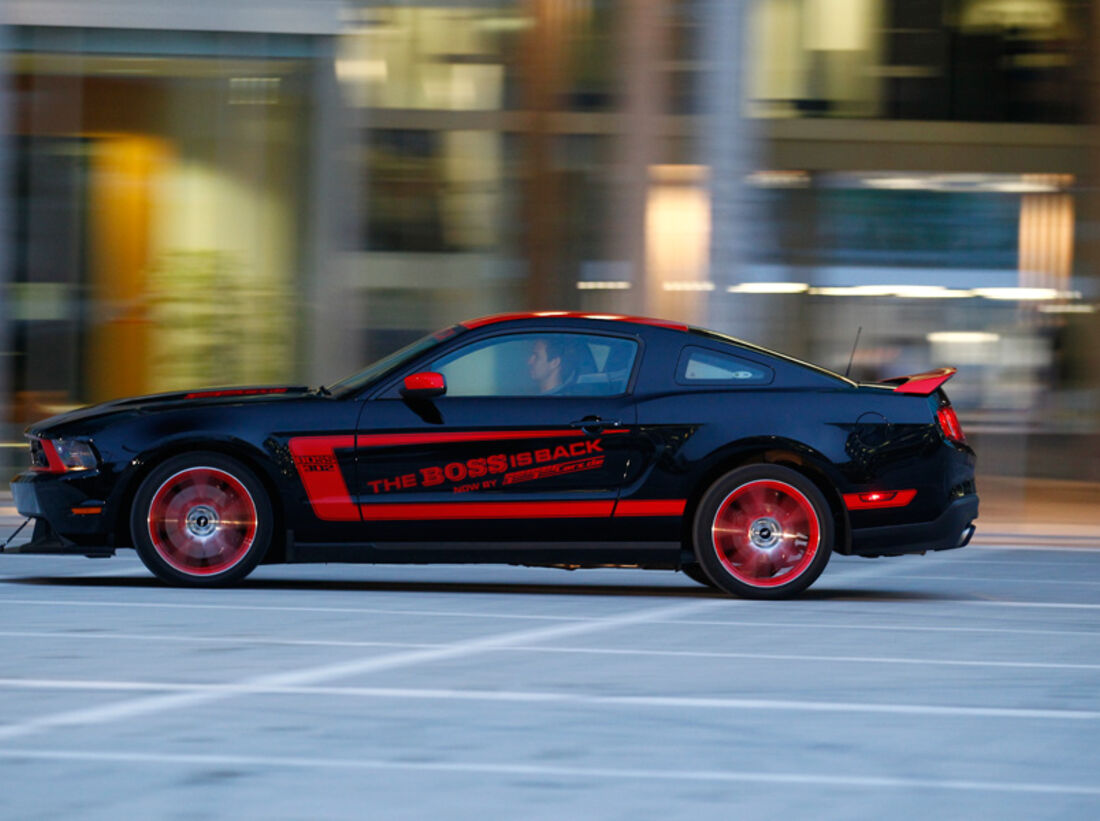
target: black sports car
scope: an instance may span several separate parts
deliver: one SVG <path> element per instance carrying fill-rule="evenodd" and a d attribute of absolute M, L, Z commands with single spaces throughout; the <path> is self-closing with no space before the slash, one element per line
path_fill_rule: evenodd
<path fill-rule="evenodd" d="M 260 562 L 494 562 L 571 567 L 621 565 L 682 570 L 701 582 L 747 598 L 778 598 L 802 591 L 819 576 L 832 553 L 884 556 L 960 547 L 970 541 L 978 511 L 972 452 L 941 385 L 955 372 L 951 368 L 864 385 L 815 366 L 714 332 L 666 321 L 595 314 L 544 312 L 494 316 L 461 323 L 430 335 L 329 387 L 232 388 L 166 394 L 110 402 L 48 419 L 27 429 L 32 466 L 11 483 L 17 509 L 36 521 L 32 540 L 18 551 L 99 555 L 132 546 L 152 572 L 168 583 L 203 586 L 237 583 Z"/>

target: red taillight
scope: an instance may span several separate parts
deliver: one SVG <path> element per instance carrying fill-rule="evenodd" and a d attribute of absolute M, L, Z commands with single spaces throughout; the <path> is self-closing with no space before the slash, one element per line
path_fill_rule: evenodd
<path fill-rule="evenodd" d="M 954 442 L 965 442 L 966 439 L 960 424 L 956 413 L 951 406 L 943 406 L 937 412 L 937 419 L 941 430 L 947 439 Z"/>
<path fill-rule="evenodd" d="M 850 510 L 860 510 L 890 508 L 903 507 L 911 503 L 918 492 L 914 489 L 893 491 L 873 491 L 860 493 L 844 494 L 843 498 L 846 506 Z"/>

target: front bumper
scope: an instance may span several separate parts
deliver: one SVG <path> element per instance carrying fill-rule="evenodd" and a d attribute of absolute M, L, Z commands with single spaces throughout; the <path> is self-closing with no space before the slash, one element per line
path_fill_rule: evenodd
<path fill-rule="evenodd" d="M 101 500 L 89 498 L 87 490 L 82 486 L 90 478 L 88 474 L 75 475 L 71 478 L 54 474 L 28 472 L 16 476 L 11 483 L 14 504 L 19 514 L 36 520 L 35 535 L 31 543 L 72 545 L 72 553 L 86 553 L 88 546 L 109 545 L 111 532 L 107 505 Z M 29 552 L 30 545 L 23 545 L 19 552 Z M 49 552 L 68 552 L 61 549 L 53 549 Z"/>
<path fill-rule="evenodd" d="M 890 556 L 951 549 L 965 546 L 973 533 L 973 522 L 978 518 L 979 500 L 977 495 L 970 495 L 954 500 L 941 515 L 934 520 L 921 523 L 857 529 L 852 530 L 852 554 L 867 557 Z"/>
<path fill-rule="evenodd" d="M 69 555 L 81 555 L 93 558 L 107 557 L 116 554 L 113 547 L 92 547 L 75 543 L 56 534 L 45 519 L 35 518 L 31 541 L 4 547 L 0 552 L 6 554 Z"/>

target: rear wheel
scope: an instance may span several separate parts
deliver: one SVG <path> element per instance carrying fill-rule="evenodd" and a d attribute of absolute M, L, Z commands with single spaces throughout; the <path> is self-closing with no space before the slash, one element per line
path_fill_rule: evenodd
<path fill-rule="evenodd" d="M 832 550 L 835 530 L 830 508 L 822 492 L 807 478 L 793 469 L 775 465 L 749 465 L 729 472 L 708 488 L 697 509 L 693 528 L 695 554 L 700 566 L 716 587 L 738 596 L 759 599 L 779 599 L 799 593 L 813 583 L 825 568 Z"/>
<path fill-rule="evenodd" d="M 139 487 L 131 511 L 131 531 L 136 549 L 143 562 L 159 578 L 171 584 L 194 586 L 218 586 L 241 581 L 264 556 L 272 540 L 273 520 L 271 503 L 262 485 L 252 472 L 235 460 L 220 454 L 199 452 L 171 458 L 153 470 Z"/>

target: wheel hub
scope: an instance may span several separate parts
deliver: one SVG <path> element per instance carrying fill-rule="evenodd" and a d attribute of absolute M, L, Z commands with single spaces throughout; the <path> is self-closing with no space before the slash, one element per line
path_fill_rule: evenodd
<path fill-rule="evenodd" d="M 186 517 L 186 528 L 191 535 L 197 538 L 204 538 L 210 536 L 217 530 L 219 522 L 217 511 L 207 505 L 197 505 L 189 510 Z"/>
<path fill-rule="evenodd" d="M 769 549 L 779 544 L 783 537 L 783 529 L 775 519 L 768 517 L 762 517 L 753 521 L 750 527 L 749 536 L 753 546 L 759 549 Z"/>

